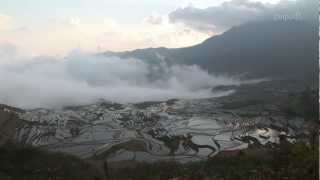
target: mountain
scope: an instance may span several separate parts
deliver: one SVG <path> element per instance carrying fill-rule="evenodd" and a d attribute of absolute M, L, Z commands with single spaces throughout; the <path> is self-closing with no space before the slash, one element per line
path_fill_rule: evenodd
<path fill-rule="evenodd" d="M 117 53 L 108 52 L 103 55 L 114 55 L 126 58 L 131 57 L 142 59 L 153 64 L 158 63 L 161 59 L 166 61 L 169 64 L 186 64 L 190 65 L 195 64 L 212 73 L 218 74 L 237 75 L 242 75 L 253 78 L 261 77 L 270 78 L 309 79 L 315 80 L 318 75 L 318 28 L 306 22 L 298 21 L 265 21 L 263 22 L 253 22 L 234 27 L 220 35 L 212 37 L 197 45 L 191 47 L 171 49 L 163 48 L 155 48 L 141 49 Z"/>

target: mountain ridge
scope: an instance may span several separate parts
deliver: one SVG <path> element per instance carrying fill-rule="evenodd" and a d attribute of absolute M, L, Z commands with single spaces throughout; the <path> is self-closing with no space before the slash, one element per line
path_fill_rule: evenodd
<path fill-rule="evenodd" d="M 314 81 L 317 76 L 318 46 L 318 35 L 316 26 L 303 21 L 272 21 L 252 22 L 234 27 L 220 35 L 214 36 L 197 45 L 183 48 L 163 48 L 165 47 L 140 49 L 115 53 L 106 52 L 102 55 L 111 56 L 119 56 L 122 58 L 137 58 L 152 64 L 158 64 L 160 60 L 164 60 L 168 65 L 176 64 L 197 65 L 211 73 L 218 74 L 224 74 L 234 76 L 246 74 L 244 75 L 249 78 L 278 78 L 306 80 L 310 80 Z"/>

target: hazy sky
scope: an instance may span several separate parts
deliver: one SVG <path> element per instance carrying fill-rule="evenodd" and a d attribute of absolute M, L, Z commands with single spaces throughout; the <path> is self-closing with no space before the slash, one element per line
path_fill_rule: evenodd
<path fill-rule="evenodd" d="M 1 0 L 0 12 L 13 16 L 21 21 L 21 23 L 40 22 L 46 21 L 52 18 L 79 17 L 88 20 L 102 20 L 106 18 L 114 18 L 122 22 L 131 22 L 136 23 L 140 21 L 141 19 L 155 11 L 159 13 L 166 14 L 176 9 L 176 8 L 190 5 L 194 5 L 195 7 L 204 8 L 215 5 L 221 4 L 225 0 L 151 0 L 53 0 Z M 273 3 L 278 2 L 278 0 L 259 0 L 257 1 Z"/>
<path fill-rule="evenodd" d="M 180 22 L 181 17 L 169 16 L 175 12 L 190 7 L 196 10 L 206 9 L 212 7 L 216 7 L 222 9 L 236 10 L 246 15 L 250 12 L 257 12 L 256 5 L 262 5 L 268 7 L 279 2 L 278 0 L 259 0 L 255 1 L 243 0 L 233 0 L 229 1 L 221 0 L 0 0 L 0 46 L 13 47 L 21 52 L 36 55 L 63 55 L 75 49 L 80 49 L 92 52 L 108 50 L 119 51 L 134 49 L 139 48 L 164 46 L 167 47 L 181 47 L 196 44 L 215 34 L 220 33 L 219 29 L 230 28 L 225 25 L 217 24 L 220 28 L 215 28 L 203 30 L 189 24 L 183 18 Z M 213 26 L 210 23 L 208 27 Z M 222 20 L 224 15 L 221 14 Z"/>
<path fill-rule="evenodd" d="M 0 0 L 0 83 L 0 103 L 26 108 L 45 107 L 59 107 L 68 105 L 92 103 L 101 98 L 118 102 L 126 102 L 155 101 L 173 98 L 198 98 L 220 96 L 231 92 L 213 93 L 210 88 L 221 85 L 238 85 L 245 82 L 240 81 L 233 77 L 227 77 L 215 76 L 197 66 L 177 65 L 172 66 L 162 63 L 156 69 L 160 69 L 160 74 L 143 61 L 138 59 L 121 59 L 117 57 L 97 56 L 91 53 L 108 51 L 120 51 L 152 47 L 183 47 L 197 44 L 211 36 L 221 33 L 234 26 L 252 21 L 286 19 L 308 19 L 317 14 L 318 0 L 298 0 L 294 1 L 286 0 L 261 0 L 257 1 L 245 0 L 112 0 Z M 150 76 L 159 78 L 150 80 Z"/>

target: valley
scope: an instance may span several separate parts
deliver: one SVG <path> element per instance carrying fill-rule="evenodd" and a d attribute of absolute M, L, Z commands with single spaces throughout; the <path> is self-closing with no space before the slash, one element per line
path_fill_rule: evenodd
<path fill-rule="evenodd" d="M 17 141 L 24 144 L 30 144 L 54 151 L 67 153 L 81 157 L 112 161 L 120 161 L 129 160 L 153 162 L 163 160 L 172 160 L 182 162 L 186 162 L 206 159 L 225 151 L 234 151 L 254 147 L 270 146 L 279 143 L 279 137 L 283 136 L 293 142 L 295 137 L 304 133 L 303 125 L 306 121 L 301 117 L 289 117 L 281 108 L 286 102 L 290 93 L 298 93 L 304 90 L 296 81 L 275 80 L 233 87 L 234 93 L 223 97 L 199 99 L 176 99 L 160 102 L 146 102 L 131 104 L 120 104 L 101 100 L 96 103 L 88 105 L 67 107 L 60 109 L 37 109 L 29 110 L 18 114 L 21 120 L 16 135 Z M 225 87 L 212 89 L 216 91 Z"/>

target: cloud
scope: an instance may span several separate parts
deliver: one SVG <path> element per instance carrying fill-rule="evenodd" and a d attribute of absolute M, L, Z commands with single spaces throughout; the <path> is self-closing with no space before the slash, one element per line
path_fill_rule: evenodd
<path fill-rule="evenodd" d="M 11 28 L 13 24 L 13 18 L 10 16 L 2 14 L 0 14 L 0 32 L 4 30 L 7 30 Z"/>
<path fill-rule="evenodd" d="M 8 43 L 14 45 L 27 54 L 36 56 L 41 55 L 58 55 L 62 56 L 67 54 L 75 49 L 81 49 L 88 52 L 96 52 L 109 50 L 114 51 L 118 51 L 131 50 L 139 48 L 157 47 L 161 46 L 170 47 L 182 47 L 196 44 L 204 40 L 210 36 L 206 33 L 200 32 L 180 24 L 172 24 L 159 15 L 154 14 L 149 17 L 147 17 L 140 23 L 135 24 L 121 23 L 111 20 L 106 20 L 102 22 L 85 22 L 78 18 L 62 19 L 58 19 L 52 20 L 44 24 L 38 24 L 34 26 L 30 26 L 9 31 L 3 36 L 0 35 L 0 44 Z"/>
<path fill-rule="evenodd" d="M 180 8 L 170 13 L 169 17 L 172 23 L 183 23 L 189 26 L 202 31 L 208 32 L 212 31 L 217 32 L 221 32 L 233 26 L 245 23 L 250 21 L 267 20 L 265 19 L 274 20 L 288 20 L 292 19 L 301 20 L 306 20 L 316 22 L 318 15 L 318 5 L 316 0 L 302 0 L 292 1 L 284 0 L 274 4 L 262 3 L 262 2 L 246 0 L 232 0 L 224 2 L 220 5 L 206 8 L 202 9 L 191 6 Z"/>
<path fill-rule="evenodd" d="M 215 94 L 210 91 L 212 87 L 220 85 L 239 84 L 241 82 L 233 78 L 214 76 L 203 70 L 197 66 L 169 66 L 165 64 L 155 68 L 161 68 L 161 71 L 156 71 L 143 61 L 138 59 L 121 59 L 117 57 L 94 56 L 77 52 L 70 55 L 63 59 L 59 59 L 51 57 L 39 57 L 27 62 L 21 59 L 21 62 L 13 64 L 0 64 L 0 103 L 8 104 L 25 108 L 34 108 L 41 107 L 58 108 L 63 106 L 85 104 L 94 102 L 102 98 L 110 101 L 123 102 L 134 102 L 158 100 L 164 100 L 172 98 L 196 98 L 211 97 L 225 95 L 231 92 L 223 92 Z M 156 78 L 150 79 L 151 76 Z M 154 74 L 161 72 L 160 74 Z"/>
<path fill-rule="evenodd" d="M 154 11 L 151 15 L 144 18 L 143 21 L 144 24 L 157 25 L 161 25 L 167 21 L 166 19 L 167 18 L 155 12 Z"/>

